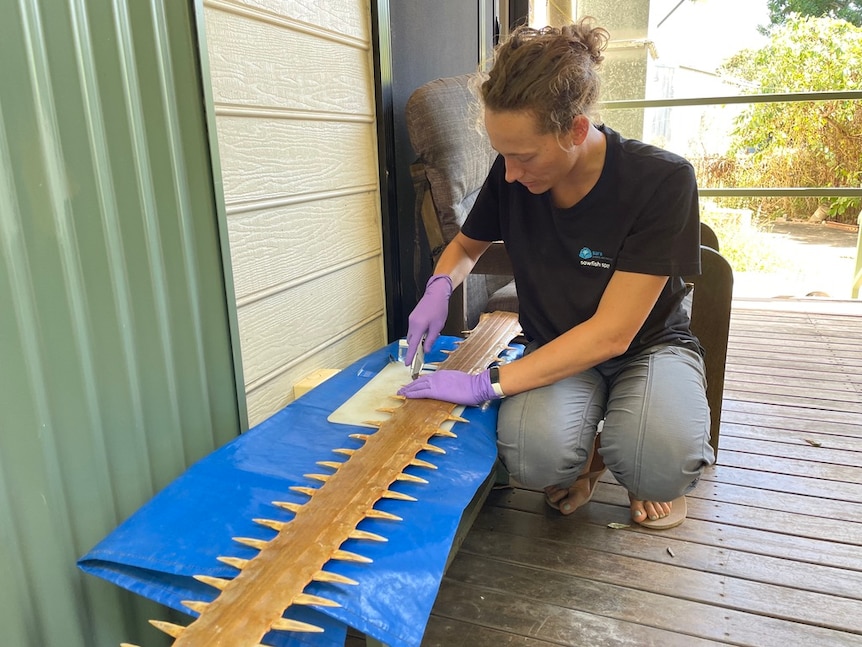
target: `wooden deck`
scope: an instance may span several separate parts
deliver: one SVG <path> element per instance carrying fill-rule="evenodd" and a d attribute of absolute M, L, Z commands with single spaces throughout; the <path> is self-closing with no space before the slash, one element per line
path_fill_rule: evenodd
<path fill-rule="evenodd" d="M 576 646 L 660 645 L 665 646 L 741 645 L 763 647 L 862 645 L 862 303 L 772 301 L 734 303 L 718 464 L 706 472 L 697 489 L 689 497 L 689 519 L 680 527 L 664 532 L 608 528 L 608 522 L 628 523 L 626 491 L 606 476 L 592 502 L 569 518 L 545 507 L 540 493 L 517 489 L 498 490 L 491 495 L 446 574 L 422 645 L 429 647 Z"/>

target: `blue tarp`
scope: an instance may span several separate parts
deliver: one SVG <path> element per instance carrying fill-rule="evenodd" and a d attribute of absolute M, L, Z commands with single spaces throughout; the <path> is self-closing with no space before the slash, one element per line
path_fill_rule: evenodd
<path fill-rule="evenodd" d="M 315 464 L 322 460 L 344 460 L 331 451 L 336 448 L 358 448 L 362 444 L 348 435 L 369 429 L 327 422 L 327 417 L 378 373 L 398 353 L 395 342 L 353 364 L 252 429 L 196 463 L 78 561 L 79 568 L 167 606 L 188 613 L 181 600 L 212 600 L 218 591 L 193 579 L 194 574 L 231 578 L 237 571 L 216 560 L 217 556 L 253 557 L 256 551 L 233 542 L 232 537 L 271 538 L 276 533 L 253 522 L 254 517 L 288 521 L 293 515 L 272 505 L 271 501 L 307 502 L 308 498 L 289 489 L 293 485 L 317 487 L 321 484 L 302 475 L 327 471 Z M 419 455 L 439 466 L 438 471 L 412 467 L 408 470 L 429 480 L 429 484 L 400 483 L 393 488 L 416 497 L 418 502 L 383 500 L 375 507 L 403 517 L 403 522 L 364 520 L 359 528 L 387 536 L 388 543 L 348 540 L 342 547 L 373 559 L 372 565 L 333 561 L 325 568 L 358 581 L 360 586 L 313 583 L 305 590 L 335 600 L 342 608 L 291 607 L 284 616 L 325 627 L 323 634 L 271 632 L 263 642 L 279 647 L 305 645 L 342 647 L 348 625 L 393 647 L 420 645 L 462 512 L 492 469 L 496 456 L 495 437 L 497 403 L 484 410 L 470 406 L 463 415 L 471 422 L 455 424 L 457 439 L 439 438 L 433 442 L 448 453 Z M 453 349 L 458 338 L 441 336 L 426 361 L 442 361 L 442 349 Z"/>

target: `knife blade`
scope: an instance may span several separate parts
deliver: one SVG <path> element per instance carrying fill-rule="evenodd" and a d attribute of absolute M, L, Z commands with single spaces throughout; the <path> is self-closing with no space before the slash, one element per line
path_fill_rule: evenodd
<path fill-rule="evenodd" d="M 425 356 L 424 347 L 426 336 L 422 336 L 411 364 L 411 371 L 412 379 L 417 379 L 424 364 L 424 360 Z"/>

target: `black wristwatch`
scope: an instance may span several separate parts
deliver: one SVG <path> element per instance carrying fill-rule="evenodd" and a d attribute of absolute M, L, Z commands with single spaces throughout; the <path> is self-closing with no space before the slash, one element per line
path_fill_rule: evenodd
<path fill-rule="evenodd" d="M 505 395 L 500 385 L 499 378 L 499 367 L 495 365 L 489 368 L 489 374 L 491 386 L 495 394 L 500 398 L 504 398 Z"/>

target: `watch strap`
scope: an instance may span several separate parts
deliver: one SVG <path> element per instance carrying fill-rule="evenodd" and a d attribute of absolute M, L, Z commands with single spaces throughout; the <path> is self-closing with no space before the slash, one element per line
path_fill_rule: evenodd
<path fill-rule="evenodd" d="M 505 396 L 499 381 L 499 367 L 495 365 L 495 366 L 490 367 L 489 372 L 490 383 L 493 391 L 500 398 L 504 398 Z"/>

